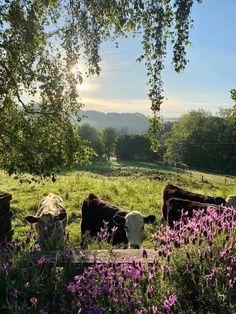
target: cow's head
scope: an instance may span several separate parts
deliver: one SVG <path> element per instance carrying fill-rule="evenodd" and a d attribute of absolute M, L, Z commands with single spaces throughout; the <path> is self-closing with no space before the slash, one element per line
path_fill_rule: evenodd
<path fill-rule="evenodd" d="M 225 205 L 229 207 L 232 207 L 236 208 L 236 195 L 229 195 L 226 200 L 226 204 Z"/>
<path fill-rule="evenodd" d="M 59 239 L 61 239 L 64 235 L 64 229 L 61 222 L 66 219 L 67 215 L 66 212 L 62 212 L 55 216 L 56 215 L 48 214 L 44 214 L 38 217 L 36 216 L 29 216 L 25 217 L 26 221 L 30 224 L 35 224 L 35 227 L 41 239 L 48 239 L 52 237 L 54 235 Z"/>
<path fill-rule="evenodd" d="M 118 225 L 122 225 L 125 227 L 126 233 L 126 234 L 130 247 L 135 248 L 140 248 L 141 243 L 143 239 L 143 236 L 144 224 L 149 223 L 154 223 L 156 219 L 155 215 L 150 215 L 145 217 L 140 213 L 136 211 L 133 211 L 124 216 L 119 215 L 119 213 L 116 214 L 113 219 L 116 224 Z"/>

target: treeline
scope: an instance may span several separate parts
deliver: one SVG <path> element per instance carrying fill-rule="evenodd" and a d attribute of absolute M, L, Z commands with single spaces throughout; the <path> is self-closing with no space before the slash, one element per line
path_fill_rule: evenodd
<path fill-rule="evenodd" d="M 148 120 L 146 116 L 140 113 L 119 113 L 115 112 L 105 113 L 97 111 L 91 110 L 81 111 L 81 115 L 87 118 L 81 121 L 85 121 L 92 126 L 99 130 L 110 127 L 114 128 L 121 133 L 138 134 L 142 134 L 148 130 Z"/>
<path fill-rule="evenodd" d="M 159 151 L 154 153 L 151 149 L 151 145 L 148 134 L 136 135 L 138 134 L 120 134 L 113 128 L 106 128 L 101 131 L 99 131 L 87 124 L 80 127 L 81 136 L 88 141 L 91 148 L 93 148 L 96 154 L 95 159 L 109 158 L 113 156 L 120 160 L 140 161 L 151 162 L 163 162 L 167 164 L 181 167 L 185 167 L 202 170 L 208 170 L 234 174 L 236 173 L 236 122 L 230 118 L 230 112 L 222 109 L 216 117 L 204 111 L 193 111 L 183 116 L 176 122 L 164 122 L 161 130 L 157 136 L 159 141 Z"/>

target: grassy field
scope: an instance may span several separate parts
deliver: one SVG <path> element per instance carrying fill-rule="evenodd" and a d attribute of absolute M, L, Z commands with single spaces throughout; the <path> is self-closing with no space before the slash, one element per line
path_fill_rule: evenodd
<path fill-rule="evenodd" d="M 83 202 L 89 193 L 93 193 L 116 204 L 129 210 L 138 210 L 144 214 L 155 214 L 158 222 L 156 226 L 147 226 L 145 233 L 145 238 L 144 245 L 149 246 L 152 232 L 158 227 L 161 216 L 161 208 L 162 191 L 167 183 L 171 183 L 193 191 L 211 195 L 225 197 L 230 194 L 235 194 L 236 190 L 236 178 L 223 176 L 165 167 L 148 163 L 124 163 L 112 161 L 110 162 L 98 162 L 86 167 L 80 168 L 72 172 L 64 173 L 58 176 L 56 181 L 52 183 L 51 179 L 35 182 L 32 177 L 26 175 L 19 178 L 16 176 L 8 176 L 5 172 L 0 172 L 0 191 L 11 193 L 12 197 L 11 205 L 13 213 L 13 226 L 15 230 L 15 237 L 23 237 L 29 228 L 24 219 L 26 215 L 35 213 L 39 202 L 41 198 L 51 192 L 58 194 L 63 198 L 68 214 L 68 221 L 69 243 L 79 246 L 80 240 L 81 207 Z"/>

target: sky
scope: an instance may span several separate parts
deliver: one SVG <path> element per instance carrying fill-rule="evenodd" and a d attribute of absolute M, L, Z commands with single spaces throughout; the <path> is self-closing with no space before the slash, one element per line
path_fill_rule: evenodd
<path fill-rule="evenodd" d="M 161 109 L 161 116 L 168 118 L 178 117 L 192 110 L 201 109 L 215 113 L 221 108 L 231 108 L 233 103 L 230 97 L 230 89 L 236 88 L 236 19 L 236 0 L 203 0 L 201 4 L 195 4 L 192 11 L 192 16 L 194 20 L 194 26 L 190 33 L 190 39 L 193 45 L 186 50 L 189 61 L 184 72 L 180 74 L 175 73 L 171 61 L 171 50 L 169 53 L 165 69 L 163 73 L 165 99 Z M 119 41 L 119 48 L 116 48 L 114 42 L 104 43 L 101 48 L 101 54 L 102 60 L 101 65 L 102 71 L 99 77 L 87 78 L 80 88 L 82 100 L 85 105 L 84 110 L 95 110 L 105 112 L 138 112 L 151 116 L 150 103 L 147 96 L 148 91 L 145 64 L 136 62 L 136 58 L 142 53 L 140 40 L 131 38 Z"/>

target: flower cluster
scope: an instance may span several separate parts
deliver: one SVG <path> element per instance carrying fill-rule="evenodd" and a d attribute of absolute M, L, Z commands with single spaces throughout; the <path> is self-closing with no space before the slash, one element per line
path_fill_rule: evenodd
<path fill-rule="evenodd" d="M 113 262 L 105 263 L 100 263 L 97 261 L 90 267 L 84 270 L 83 274 L 75 276 L 73 281 L 66 285 L 67 292 L 74 297 L 74 304 L 78 306 L 78 313 L 107 313 L 108 308 L 110 313 L 133 313 L 137 314 L 146 313 L 170 313 L 175 307 L 177 299 L 175 295 L 161 299 L 156 286 L 156 271 L 159 266 L 158 263 L 153 263 L 152 267 L 149 269 L 147 264 L 143 264 L 140 260 L 135 257 L 121 264 L 117 264 Z M 162 310 L 158 311 L 159 307 Z"/>
<path fill-rule="evenodd" d="M 35 254 L 41 249 L 31 230 L 26 236 L 26 240 L 21 241 L 17 239 L 9 243 L 4 243 L 1 248 L 1 252 L 0 269 L 1 292 L 0 297 L 0 311 L 8 311 L 14 313 L 63 313 L 100 314 L 111 313 L 124 314 L 207 313 L 236 313 L 236 209 L 230 208 L 218 208 L 210 207 L 206 212 L 196 211 L 191 219 L 184 215 L 181 220 L 171 229 L 167 227 L 159 230 L 154 234 L 154 247 L 156 251 L 155 257 L 150 264 L 148 249 L 142 248 L 142 259 L 133 258 L 120 262 L 114 259 L 108 262 L 104 262 L 95 259 L 92 265 L 86 267 L 84 252 L 80 251 L 79 255 L 84 262 L 79 267 L 70 263 L 75 247 L 70 247 L 65 251 L 58 253 L 56 259 L 52 260 L 45 256 Z M 106 223 L 98 234 L 99 246 L 108 241 L 108 227 Z M 64 267 L 58 266 L 57 262 L 62 260 Z M 114 229 L 111 234 L 116 234 Z M 35 260 L 30 258 L 36 256 Z"/>

